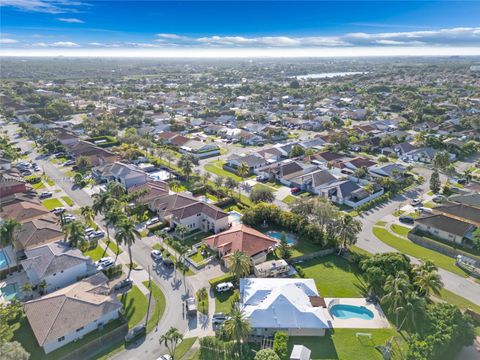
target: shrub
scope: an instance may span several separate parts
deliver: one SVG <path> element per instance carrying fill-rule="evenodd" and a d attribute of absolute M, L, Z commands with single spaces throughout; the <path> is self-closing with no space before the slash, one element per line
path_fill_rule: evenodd
<path fill-rule="evenodd" d="M 271 349 L 263 349 L 259 351 L 258 351 L 255 356 L 255 360 L 280 360 L 280 359 L 276 353 Z"/>
<path fill-rule="evenodd" d="M 288 334 L 285 332 L 277 331 L 275 334 L 274 338 L 273 349 L 278 356 L 281 360 L 287 359 L 288 355 Z"/>

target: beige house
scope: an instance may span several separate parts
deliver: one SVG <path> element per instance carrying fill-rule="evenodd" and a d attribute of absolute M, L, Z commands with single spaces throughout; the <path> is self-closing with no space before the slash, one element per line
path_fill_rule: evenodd
<path fill-rule="evenodd" d="M 67 287 L 24 304 L 24 309 L 26 316 L 38 343 L 47 354 L 67 344 L 80 339 L 87 334 L 118 318 L 123 305 L 116 297 L 110 294 L 110 289 L 107 284 L 107 278 L 102 272 Z"/>
<path fill-rule="evenodd" d="M 274 260 L 268 261 L 258 264 L 254 266 L 254 272 L 255 276 L 264 278 L 269 277 L 278 277 L 287 275 L 290 271 L 290 267 L 288 263 L 283 259 Z"/>

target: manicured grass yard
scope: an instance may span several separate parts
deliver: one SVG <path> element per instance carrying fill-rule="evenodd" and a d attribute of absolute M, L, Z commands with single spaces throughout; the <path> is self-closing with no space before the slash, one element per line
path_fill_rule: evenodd
<path fill-rule="evenodd" d="M 238 290 L 230 291 L 219 293 L 215 290 L 214 289 L 215 297 L 215 312 L 218 313 L 216 312 L 230 313 L 232 304 L 234 299 L 238 296 L 239 292 Z M 237 296 L 233 295 L 237 294 Z"/>
<path fill-rule="evenodd" d="M 202 250 L 200 246 L 197 250 L 197 252 L 191 256 L 188 257 L 196 263 L 199 264 L 203 261 L 209 257 L 214 254 L 214 252 L 207 248 L 204 249 L 205 255 L 206 256 L 202 255 Z"/>
<path fill-rule="evenodd" d="M 378 239 L 401 252 L 420 259 L 428 259 L 434 262 L 439 267 L 464 277 L 469 275 L 455 265 L 455 259 L 449 257 L 437 252 L 415 244 L 412 242 L 389 233 L 387 229 L 378 227 L 373 227 L 373 233 Z"/>
<path fill-rule="evenodd" d="M 242 178 L 235 174 L 229 171 L 224 170 L 222 167 L 225 163 L 226 162 L 216 160 L 208 163 L 204 165 L 204 169 L 216 175 L 231 178 L 237 181 L 242 181 Z"/>
<path fill-rule="evenodd" d="M 187 338 L 184 338 L 182 342 L 176 347 L 174 354 L 174 359 L 182 359 L 182 358 L 190 349 L 193 345 L 197 339 L 197 337 L 191 337 Z"/>
<path fill-rule="evenodd" d="M 325 257 L 317 258 L 304 262 L 298 265 L 305 271 L 305 278 L 314 278 L 319 294 L 324 297 L 363 297 L 361 289 L 361 281 L 358 277 L 359 271 L 356 267 L 341 257 L 334 255 L 330 255 Z"/>
<path fill-rule="evenodd" d="M 395 233 L 401 236 L 406 237 L 411 229 L 407 227 L 395 224 L 394 223 L 391 227 L 391 230 Z"/>
<path fill-rule="evenodd" d="M 99 245 L 93 249 L 85 252 L 84 251 L 84 255 L 87 256 L 91 257 L 93 261 L 97 261 L 102 258 L 103 252 L 104 254 L 104 249 Z"/>
<path fill-rule="evenodd" d="M 446 301 L 446 302 L 457 305 L 461 309 L 465 310 L 469 308 L 478 313 L 480 313 L 480 306 L 479 306 L 460 296 L 456 294 L 445 289 L 442 289 L 440 295 L 442 300 Z"/>
<path fill-rule="evenodd" d="M 47 176 L 45 176 L 44 180 L 46 181 L 49 186 L 55 186 L 55 182 L 50 178 Z"/>
<path fill-rule="evenodd" d="M 145 296 L 140 290 L 137 286 L 133 286 L 128 292 L 118 296 L 118 299 L 123 303 L 124 307 L 124 316 L 127 320 L 130 329 L 138 324 L 145 318 L 147 311 L 148 304 L 148 300 Z"/>
<path fill-rule="evenodd" d="M 64 202 L 69 206 L 74 206 L 75 203 L 73 201 L 70 197 L 67 196 L 63 196 L 61 197 Z"/>
<path fill-rule="evenodd" d="M 155 328 L 159 322 L 163 315 L 166 307 L 166 301 L 165 297 L 163 293 L 157 285 L 152 281 L 151 286 L 152 295 L 152 299 L 155 305 L 153 311 L 149 314 L 149 318 L 147 324 L 147 332 L 149 332 Z M 149 282 L 144 280 L 143 285 L 149 289 Z"/>
<path fill-rule="evenodd" d="M 107 239 L 104 239 L 103 241 L 106 245 L 108 243 L 108 245 L 111 251 L 112 250 L 114 254 L 117 254 L 117 250 L 119 255 L 120 254 L 124 251 L 119 247 L 118 247 L 114 240 L 109 242 L 111 243 L 109 243 L 107 242 Z"/>
<path fill-rule="evenodd" d="M 40 182 L 33 184 L 32 183 L 32 188 L 36 190 L 44 189 L 45 188 L 45 184 L 41 181 Z"/>
<path fill-rule="evenodd" d="M 398 217 L 402 215 L 405 211 L 401 210 L 396 210 L 391 214 L 394 216 Z"/>
<path fill-rule="evenodd" d="M 282 203 L 283 201 L 284 203 L 289 205 L 290 204 L 296 199 L 296 197 L 292 195 L 287 195 L 286 197 L 282 199 Z"/>
<path fill-rule="evenodd" d="M 254 185 L 253 189 L 265 189 L 269 190 L 273 192 L 277 191 L 277 189 L 271 186 L 267 183 L 266 184 L 260 183 L 256 183 L 258 184 Z"/>
<path fill-rule="evenodd" d="M 60 200 L 56 198 L 50 198 L 48 199 L 42 200 L 42 204 L 50 211 L 58 207 L 63 207 L 62 201 L 61 203 Z"/>

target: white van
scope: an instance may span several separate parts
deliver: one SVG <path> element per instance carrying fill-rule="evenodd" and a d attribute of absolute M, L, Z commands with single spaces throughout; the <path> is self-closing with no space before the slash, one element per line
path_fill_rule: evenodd
<path fill-rule="evenodd" d="M 216 288 L 217 292 L 224 292 L 232 290 L 234 287 L 232 283 L 230 282 L 225 282 L 217 284 Z"/>

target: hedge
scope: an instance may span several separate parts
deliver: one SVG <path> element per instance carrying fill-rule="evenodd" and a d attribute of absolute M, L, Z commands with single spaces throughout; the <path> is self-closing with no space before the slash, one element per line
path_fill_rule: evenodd
<path fill-rule="evenodd" d="M 235 280 L 235 277 L 231 274 L 226 274 L 219 277 L 214 278 L 209 280 L 209 284 L 213 287 L 214 287 L 220 283 L 225 282 L 231 282 Z"/>

